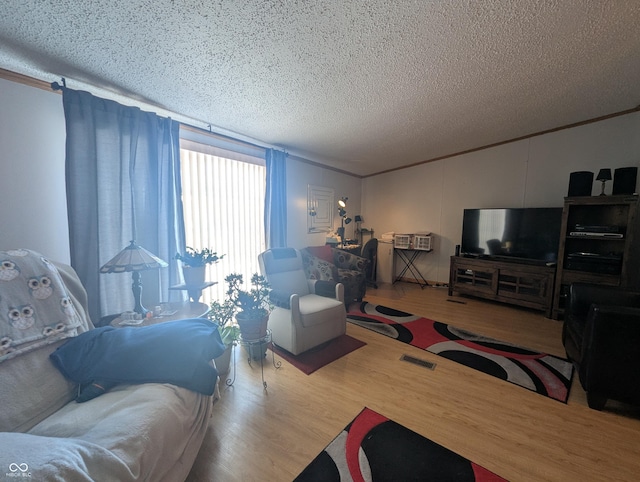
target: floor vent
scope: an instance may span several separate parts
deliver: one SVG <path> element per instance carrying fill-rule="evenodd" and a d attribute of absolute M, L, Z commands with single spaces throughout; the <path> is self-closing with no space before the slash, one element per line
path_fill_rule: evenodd
<path fill-rule="evenodd" d="M 411 356 L 405 354 L 401 356 L 400 360 L 406 361 L 422 367 L 427 368 L 433 371 L 436 367 L 436 363 L 434 363 Z"/>

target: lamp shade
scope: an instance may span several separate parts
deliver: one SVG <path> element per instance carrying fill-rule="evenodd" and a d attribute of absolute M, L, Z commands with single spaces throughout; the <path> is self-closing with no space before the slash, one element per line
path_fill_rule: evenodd
<path fill-rule="evenodd" d="M 356 223 L 360 223 L 363 222 L 363 219 L 361 215 L 355 215 L 354 220 Z"/>
<path fill-rule="evenodd" d="M 167 263 L 149 252 L 137 244 L 132 240 L 128 246 L 126 247 L 113 258 L 100 268 L 100 273 L 116 273 L 138 271 L 168 267 Z"/>
<path fill-rule="evenodd" d="M 611 169 L 606 168 L 608 169 L 600 169 L 596 178 L 596 180 L 601 181 L 607 181 L 612 179 L 612 174 Z"/>

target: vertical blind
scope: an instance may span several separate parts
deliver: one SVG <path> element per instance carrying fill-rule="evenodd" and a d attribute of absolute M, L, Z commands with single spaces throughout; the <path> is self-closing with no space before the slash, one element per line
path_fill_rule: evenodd
<path fill-rule="evenodd" d="M 208 304 L 213 300 L 223 300 L 226 292 L 225 277 L 232 272 L 242 274 L 247 287 L 252 274 L 258 272 L 258 254 L 266 249 L 263 222 L 266 181 L 266 169 L 263 159 L 222 150 L 190 141 L 181 140 L 181 167 L 186 245 L 195 249 L 208 248 L 225 257 L 217 263 L 208 266 L 206 280 L 218 283 L 203 291 L 201 301 Z"/>

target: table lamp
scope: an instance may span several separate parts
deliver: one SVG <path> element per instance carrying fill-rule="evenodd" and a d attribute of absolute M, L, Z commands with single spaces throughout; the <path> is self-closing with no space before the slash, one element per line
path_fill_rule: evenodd
<path fill-rule="evenodd" d="M 611 169 L 600 169 L 600 170 L 596 178 L 596 180 L 601 181 L 602 183 L 602 188 L 600 196 L 604 196 L 605 185 L 606 181 L 611 180 L 612 176 Z"/>
<path fill-rule="evenodd" d="M 135 304 L 134 311 L 144 317 L 148 311 L 141 303 L 142 284 L 140 280 L 140 271 L 162 268 L 169 266 L 166 262 L 157 257 L 138 245 L 132 240 L 128 246 L 126 247 L 113 258 L 100 268 L 100 273 L 113 273 L 132 272 L 132 277 L 133 281 L 132 288 Z"/>

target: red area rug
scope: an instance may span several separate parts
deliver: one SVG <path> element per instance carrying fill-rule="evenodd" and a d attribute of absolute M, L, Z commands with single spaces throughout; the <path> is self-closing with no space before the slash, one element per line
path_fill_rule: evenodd
<path fill-rule="evenodd" d="M 294 481 L 301 482 L 313 482 L 354 481 L 358 482 L 381 481 L 433 481 L 437 482 L 452 481 L 460 482 L 473 481 L 487 482 L 505 480 L 492 472 L 391 420 L 366 407 L 360 413 L 303 471 Z"/>
<path fill-rule="evenodd" d="M 308 375 L 322 367 L 361 347 L 367 344 L 346 334 L 341 336 L 312 349 L 298 355 L 294 355 L 276 345 L 270 347 L 276 354 L 290 363 Z"/>
<path fill-rule="evenodd" d="M 351 306 L 347 316 L 349 322 L 377 332 L 512 383 L 556 400 L 567 403 L 573 373 L 573 365 L 565 359 L 551 355 L 534 351 L 463 330 L 447 324 L 379 305 L 363 302 Z"/>

